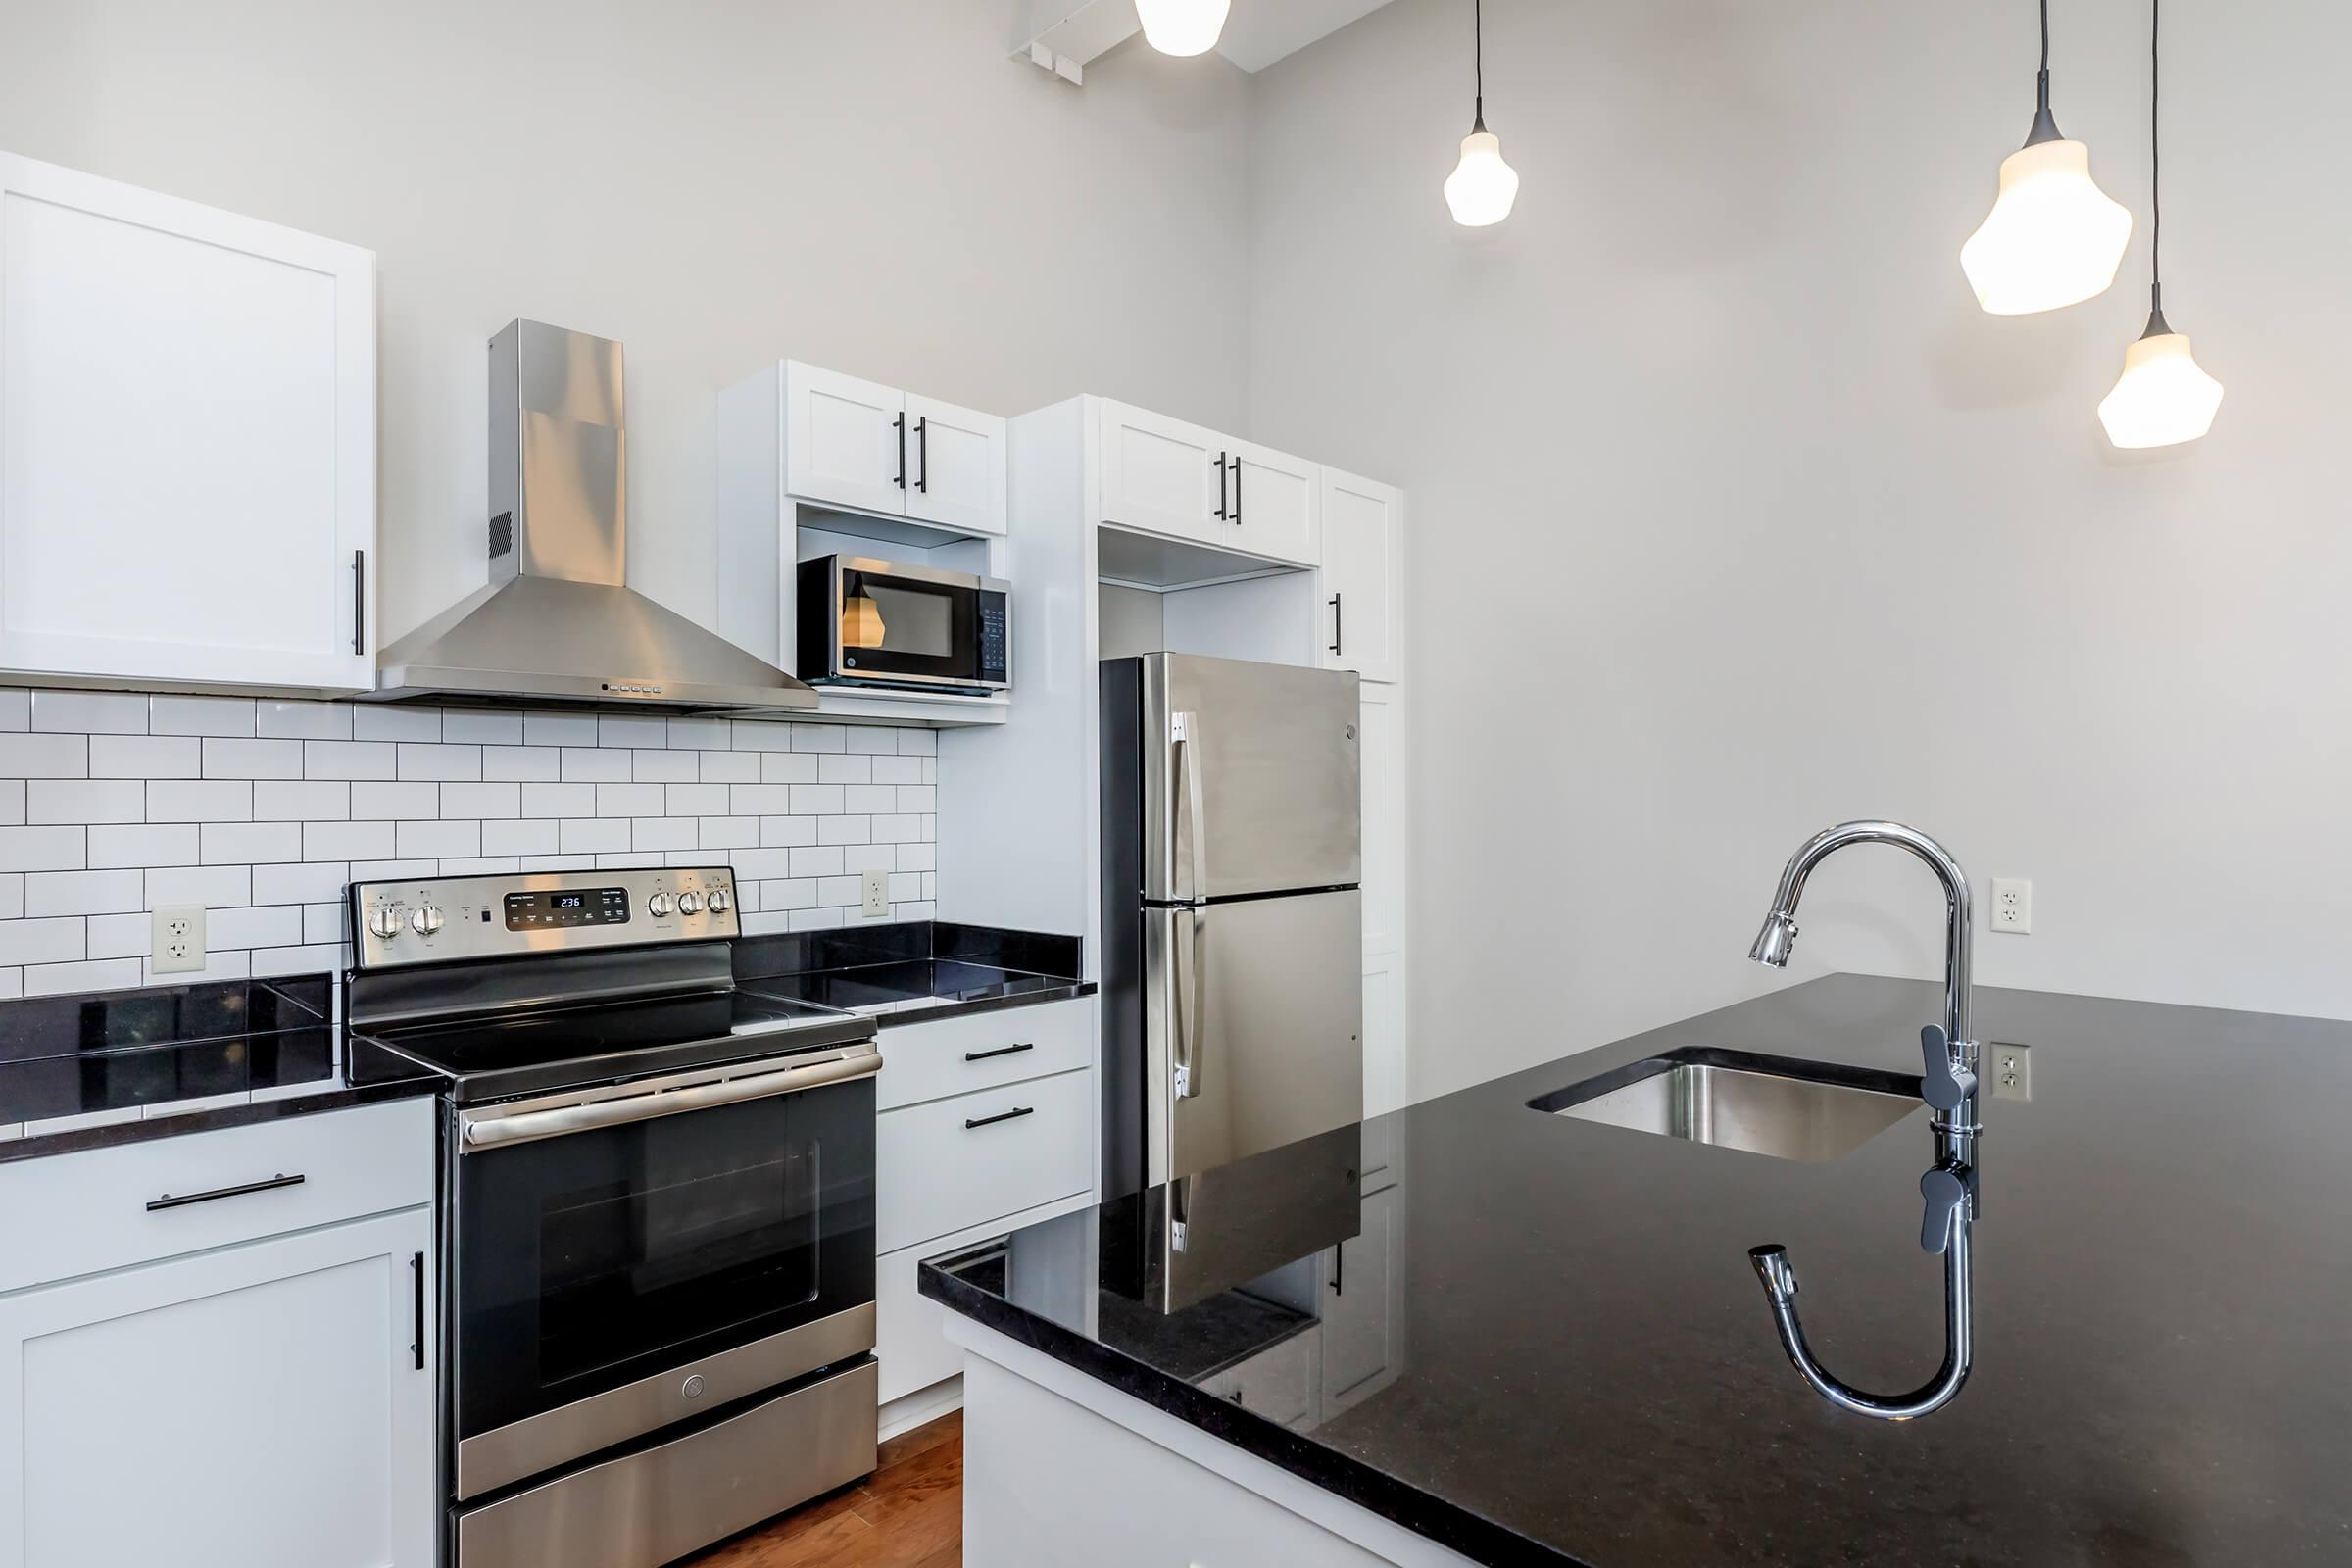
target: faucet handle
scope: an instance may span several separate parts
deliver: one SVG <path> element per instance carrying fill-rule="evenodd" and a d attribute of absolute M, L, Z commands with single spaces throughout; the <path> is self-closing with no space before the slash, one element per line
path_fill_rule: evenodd
<path fill-rule="evenodd" d="M 1930 1105 L 1940 1111 L 1953 1112 L 1978 1087 L 1977 1073 L 1957 1063 L 1951 1038 L 1940 1025 L 1930 1024 L 1920 1031 L 1923 1055 L 1922 1097 Z"/>
<path fill-rule="evenodd" d="M 1922 1250 L 1940 1255 L 1947 1250 L 1956 1214 L 1962 1212 L 1968 1197 L 1966 1180 L 1961 1173 L 1948 1165 L 1939 1164 L 1922 1174 L 1920 1189 L 1924 1201 L 1921 1241 Z"/>

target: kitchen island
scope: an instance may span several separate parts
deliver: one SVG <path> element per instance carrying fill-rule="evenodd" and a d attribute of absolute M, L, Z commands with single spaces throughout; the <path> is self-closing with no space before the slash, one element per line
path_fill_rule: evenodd
<path fill-rule="evenodd" d="M 1359 1203 L 1321 1251 L 1289 1261 L 1250 1255 L 1249 1234 L 1292 1234 L 1264 1219 L 1329 1202 L 1327 1146 L 1274 1151 L 1190 1191 L 1152 1190 L 925 1266 L 920 1289 L 943 1303 L 967 1357 L 967 1562 L 1194 1564 L 2137 1564 L 2351 1561 L 2352 1259 L 2341 1219 L 2352 1194 L 2352 1023 L 1979 988 L 1976 1034 L 1987 1046 L 1969 1382 L 1940 1411 L 1898 1423 L 1838 1410 L 1802 1381 L 1783 1349 L 1748 1249 L 1786 1244 L 1813 1351 L 1845 1383 L 1899 1392 L 1929 1379 L 1946 1345 L 1941 1260 L 1921 1250 L 1921 1176 L 1934 1152 L 1922 1105 L 1835 1157 L 1783 1158 L 1555 1113 L 1560 1091 L 1673 1051 L 1734 1051 L 1847 1066 L 1856 1081 L 1917 1091 L 1918 1027 L 1939 1015 L 1939 986 L 1843 974 L 1817 980 L 1433 1101 L 1330 1137 L 1356 1141 Z M 2005 1098 L 1992 1073 L 1994 1044 L 2029 1046 L 2028 1099 Z M 1221 1252 L 1250 1272 L 1236 1288 L 1200 1295 L 1199 1260 Z M 1183 1247 L 1152 1248 L 1181 1219 Z"/>

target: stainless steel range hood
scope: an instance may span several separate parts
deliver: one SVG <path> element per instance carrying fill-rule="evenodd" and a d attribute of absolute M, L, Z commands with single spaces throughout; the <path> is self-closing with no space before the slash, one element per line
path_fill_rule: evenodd
<path fill-rule="evenodd" d="M 380 653 L 376 701 L 455 700 L 560 707 L 775 710 L 814 708 L 817 694 L 783 671 L 626 587 L 624 568 L 626 518 L 622 347 L 619 343 L 518 318 L 490 340 L 490 517 L 487 532 L 489 583 Z"/>

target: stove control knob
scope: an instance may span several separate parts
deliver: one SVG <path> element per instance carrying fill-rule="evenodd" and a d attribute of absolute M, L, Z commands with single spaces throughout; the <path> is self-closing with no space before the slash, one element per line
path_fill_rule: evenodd
<path fill-rule="evenodd" d="M 368 917 L 368 928 L 373 935 L 385 941 L 393 940 L 399 935 L 403 922 L 401 909 L 396 906 L 378 906 Z"/>
<path fill-rule="evenodd" d="M 732 899 L 724 888 L 715 888 L 708 894 L 707 906 L 712 914 L 724 914 L 731 906 Z"/>
<path fill-rule="evenodd" d="M 647 902 L 647 906 L 650 913 L 657 918 L 664 918 L 671 912 L 672 903 L 670 896 L 666 893 L 657 892 L 650 896 Z"/>
<path fill-rule="evenodd" d="M 681 913 L 689 915 L 699 914 L 703 907 L 703 901 L 700 895 L 691 891 L 679 895 L 678 906 Z"/>
<path fill-rule="evenodd" d="M 428 905 L 421 906 L 412 914 L 410 923 L 418 935 L 429 937 L 438 932 L 444 924 L 443 910 Z"/>

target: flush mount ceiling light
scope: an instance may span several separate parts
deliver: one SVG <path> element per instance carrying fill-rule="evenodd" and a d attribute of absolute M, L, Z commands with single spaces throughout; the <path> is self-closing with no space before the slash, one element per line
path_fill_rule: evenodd
<path fill-rule="evenodd" d="M 1136 0 L 1136 8 L 1147 41 L 1157 51 L 1173 56 L 1187 57 L 1200 55 L 1215 47 L 1230 10 L 1230 0 Z"/>
<path fill-rule="evenodd" d="M 2159 79 L 2157 47 L 2160 0 L 2151 0 L 2151 313 L 2143 335 L 2127 349 L 2124 372 L 2097 410 L 2110 441 L 2121 449 L 2145 449 L 2196 440 L 2208 432 L 2224 396 L 2224 386 L 2200 368 L 2191 355 L 2189 338 L 2169 328 L 2162 308 L 2160 261 L 2161 231 L 2160 165 L 2157 115 Z"/>
<path fill-rule="evenodd" d="M 1519 177 L 1500 155 L 1498 137 L 1488 130 L 1483 118 L 1483 0 L 1474 0 L 1474 67 L 1476 90 L 1473 131 L 1460 142 L 1460 154 L 1456 169 L 1445 183 L 1444 194 L 1455 220 L 1466 227 L 1488 226 L 1500 221 L 1511 212 L 1519 186 Z"/>
<path fill-rule="evenodd" d="M 2074 304 L 2100 294 L 2112 283 L 2131 236 L 2132 220 L 2128 209 L 2109 198 L 2090 177 L 2086 145 L 2061 137 L 2049 108 L 2049 31 L 2047 0 L 2041 0 L 2041 60 L 2037 82 L 2037 110 L 2026 144 L 2000 164 L 1998 196 L 1989 216 L 1962 248 L 1961 265 L 1982 307 L 1992 315 L 2034 314 Z"/>

